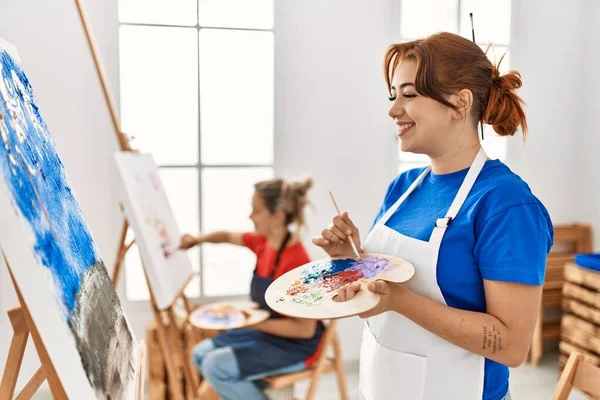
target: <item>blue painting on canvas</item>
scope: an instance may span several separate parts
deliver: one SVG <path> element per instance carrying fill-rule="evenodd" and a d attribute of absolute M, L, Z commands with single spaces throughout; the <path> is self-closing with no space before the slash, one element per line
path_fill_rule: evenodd
<path fill-rule="evenodd" d="M 57 152 L 49 130 L 41 115 L 30 83 L 19 62 L 0 46 L 0 134 L 2 141 L 0 151 L 0 175 L 10 194 L 14 211 L 29 227 L 33 234 L 31 249 L 40 265 L 41 273 L 50 272 L 53 288 L 59 308 L 74 337 L 82 362 L 91 385 L 100 398 L 121 398 L 127 391 L 127 382 L 132 382 L 134 353 L 134 339 L 125 320 L 119 300 L 85 222 L 82 211 L 68 183 L 64 167 Z"/>

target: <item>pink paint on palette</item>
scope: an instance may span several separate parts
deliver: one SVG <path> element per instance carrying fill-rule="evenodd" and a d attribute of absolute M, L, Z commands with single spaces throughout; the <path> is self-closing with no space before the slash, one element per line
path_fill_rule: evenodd
<path fill-rule="evenodd" d="M 350 283 L 366 279 L 370 279 L 375 277 L 380 274 L 393 270 L 396 266 L 384 258 L 380 257 L 370 257 L 358 260 L 350 258 L 329 260 L 312 265 L 311 267 L 302 272 L 302 276 L 288 287 L 286 295 L 278 301 L 288 301 L 313 306 L 319 304 L 327 294 L 333 292 Z"/>
<path fill-rule="evenodd" d="M 204 325 L 235 325 L 243 323 L 245 319 L 243 312 L 238 309 L 232 307 L 222 306 L 224 307 L 207 308 L 199 312 L 194 314 L 194 321 Z"/>

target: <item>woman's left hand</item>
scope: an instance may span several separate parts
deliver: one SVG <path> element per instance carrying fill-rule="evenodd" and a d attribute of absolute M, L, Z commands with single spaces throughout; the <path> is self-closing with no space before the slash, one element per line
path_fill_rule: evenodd
<path fill-rule="evenodd" d="M 372 309 L 359 315 L 360 318 L 366 318 L 374 316 L 384 312 L 392 310 L 394 301 L 395 294 L 399 288 L 399 285 L 381 280 L 378 280 L 368 283 L 367 288 L 370 292 L 380 295 L 379 303 Z M 347 301 L 352 299 L 361 288 L 361 283 L 355 282 L 343 288 L 339 289 L 336 301 Z"/>

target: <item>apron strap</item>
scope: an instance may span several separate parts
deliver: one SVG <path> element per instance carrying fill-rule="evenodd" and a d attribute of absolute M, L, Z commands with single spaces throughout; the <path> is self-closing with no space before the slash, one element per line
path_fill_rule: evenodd
<path fill-rule="evenodd" d="M 442 239 L 446 229 L 457 215 L 469 194 L 476 180 L 484 166 L 487 160 L 487 156 L 482 146 L 481 147 L 461 185 L 457 194 L 447 212 L 445 217 L 436 220 L 434 229 L 431 235 L 429 242 L 437 245 L 441 244 Z"/>
<path fill-rule="evenodd" d="M 288 230 L 284 239 L 280 247 L 277 252 L 273 268 L 270 275 L 270 278 L 273 279 L 275 275 L 280 260 L 280 256 L 282 252 L 283 251 L 290 240 L 292 235 L 290 231 Z"/>

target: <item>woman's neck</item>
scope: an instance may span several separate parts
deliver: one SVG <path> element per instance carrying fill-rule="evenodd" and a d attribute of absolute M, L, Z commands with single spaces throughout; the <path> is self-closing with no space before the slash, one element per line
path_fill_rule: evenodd
<path fill-rule="evenodd" d="M 429 154 L 432 170 L 436 174 L 446 174 L 462 170 L 470 167 L 481 147 L 478 135 L 477 126 L 467 126 L 463 125 L 447 136 L 445 141 L 439 145 L 435 154 Z"/>
<path fill-rule="evenodd" d="M 460 145 L 459 148 L 438 157 L 430 157 L 433 174 L 446 174 L 462 170 L 470 167 L 479 151 L 481 146 L 479 142 L 464 146 Z"/>
<path fill-rule="evenodd" d="M 279 249 L 283 243 L 288 233 L 288 232 L 287 228 L 280 228 L 282 229 L 277 229 L 272 232 L 266 236 L 269 246 L 275 249 Z M 288 245 L 292 243 L 292 239 L 291 237 L 287 244 Z"/>

